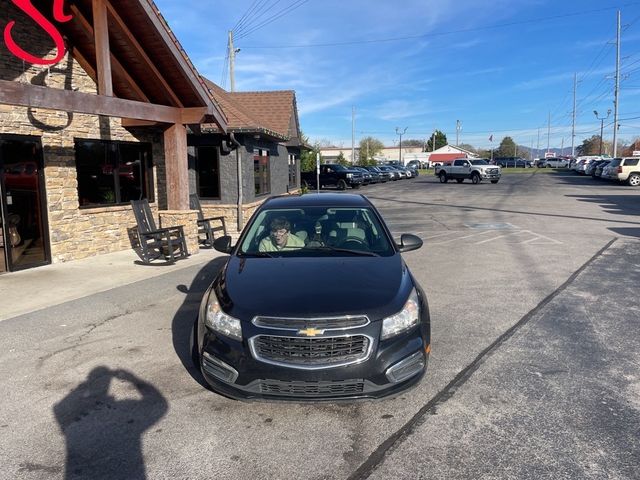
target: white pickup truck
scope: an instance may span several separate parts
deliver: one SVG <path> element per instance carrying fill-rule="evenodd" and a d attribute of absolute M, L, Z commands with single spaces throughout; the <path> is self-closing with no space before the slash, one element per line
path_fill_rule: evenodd
<path fill-rule="evenodd" d="M 489 164 L 485 159 L 472 159 L 463 158 L 453 160 L 451 164 L 439 166 L 435 168 L 435 175 L 439 178 L 441 183 L 445 183 L 450 179 L 455 180 L 460 184 L 466 179 L 470 179 L 473 184 L 477 184 L 486 179 L 490 180 L 492 184 L 498 183 L 501 177 L 501 170 L 500 166 Z"/>

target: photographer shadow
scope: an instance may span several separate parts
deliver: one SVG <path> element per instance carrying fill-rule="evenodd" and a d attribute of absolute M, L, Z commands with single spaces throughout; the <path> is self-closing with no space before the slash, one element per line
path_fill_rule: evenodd
<path fill-rule="evenodd" d="M 91 370 L 85 381 L 72 390 L 58 403 L 54 405 L 53 411 L 60 428 L 65 437 L 66 455 L 65 479 L 116 479 L 141 480 L 146 478 L 145 466 L 142 449 L 142 435 L 163 417 L 168 409 L 167 401 L 156 387 L 125 370 L 112 370 L 102 365 Z M 111 391 L 118 392 L 118 397 L 114 396 Z"/>

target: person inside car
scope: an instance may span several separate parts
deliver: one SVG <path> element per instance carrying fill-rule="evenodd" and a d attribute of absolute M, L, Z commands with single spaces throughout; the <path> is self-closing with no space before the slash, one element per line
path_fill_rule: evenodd
<path fill-rule="evenodd" d="M 290 232 L 291 224 L 285 217 L 278 217 L 271 221 L 270 228 L 270 235 L 261 240 L 259 244 L 259 252 L 276 252 L 284 250 L 298 249 L 305 246 L 304 241 Z"/>

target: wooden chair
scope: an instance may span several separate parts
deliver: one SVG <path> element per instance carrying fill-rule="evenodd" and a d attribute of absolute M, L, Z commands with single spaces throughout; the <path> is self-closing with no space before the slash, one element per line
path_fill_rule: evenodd
<path fill-rule="evenodd" d="M 152 261 L 161 257 L 170 262 L 174 262 L 178 258 L 188 257 L 188 253 L 185 236 L 184 235 L 183 226 L 178 226 L 163 228 L 157 228 L 147 199 L 141 200 L 131 200 L 132 208 L 136 219 L 140 250 L 143 261 L 148 264 Z"/>
<path fill-rule="evenodd" d="M 198 211 L 198 229 L 199 241 L 208 247 L 213 248 L 213 244 L 216 232 L 222 232 L 222 235 L 227 235 L 225 220 L 224 216 L 205 218 L 202 209 L 199 198 L 197 194 L 190 194 L 190 209 Z M 212 222 L 218 222 L 221 224 L 213 227 Z M 200 238 L 200 235 L 204 235 L 204 239 Z"/>

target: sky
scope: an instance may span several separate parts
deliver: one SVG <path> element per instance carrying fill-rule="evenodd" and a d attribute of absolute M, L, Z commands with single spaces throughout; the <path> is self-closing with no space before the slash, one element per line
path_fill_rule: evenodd
<path fill-rule="evenodd" d="M 618 138 L 629 142 L 640 135 L 640 1 L 620 0 L 406 0 L 402 2 L 374 0 L 154 0 L 199 72 L 225 89 L 230 89 L 227 49 L 228 31 L 233 31 L 236 53 L 235 72 L 236 91 L 295 90 L 301 128 L 311 142 L 322 141 L 349 148 L 367 136 L 377 138 L 389 146 L 399 144 L 396 131 L 405 132 L 402 139 L 426 139 L 437 128 L 446 134 L 450 144 L 465 143 L 480 148 L 497 148 L 502 138 L 509 135 L 520 145 L 537 148 L 571 147 L 574 74 L 577 79 L 575 145 L 600 132 L 601 118 L 612 112 L 603 122 L 605 141 L 613 136 L 617 10 L 621 12 L 619 124 Z"/>

